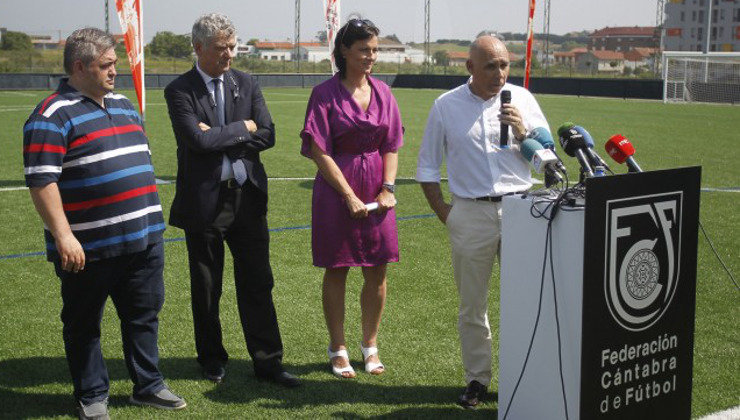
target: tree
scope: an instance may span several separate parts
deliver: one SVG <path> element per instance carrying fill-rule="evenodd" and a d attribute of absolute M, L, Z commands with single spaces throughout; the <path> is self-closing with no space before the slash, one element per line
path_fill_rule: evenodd
<path fill-rule="evenodd" d="M 125 43 L 123 42 L 118 42 L 114 48 L 114 49 L 116 53 L 119 58 L 122 57 L 127 56 L 127 52 L 126 50 Z"/>
<path fill-rule="evenodd" d="M 326 43 L 327 43 L 327 37 L 326 30 L 321 30 L 317 32 L 316 37 L 319 42 L 323 44 Z"/>
<path fill-rule="evenodd" d="M 260 40 L 256 38 L 252 38 L 247 41 L 247 45 L 256 45 L 259 41 Z"/>
<path fill-rule="evenodd" d="M 433 61 L 436 65 L 443 66 L 448 66 L 449 64 L 449 58 L 448 54 L 446 50 L 438 50 L 433 53 Z"/>
<path fill-rule="evenodd" d="M 157 32 L 152 40 L 147 46 L 151 54 L 157 56 L 165 57 L 186 58 L 190 56 L 193 50 L 192 49 L 190 39 L 188 35 L 176 35 L 169 31 Z"/>
<path fill-rule="evenodd" d="M 4 50 L 8 50 L 25 51 L 33 50 L 33 45 L 30 36 L 22 32 L 8 31 L 2 36 L 2 40 L 0 43 L 0 49 Z"/>

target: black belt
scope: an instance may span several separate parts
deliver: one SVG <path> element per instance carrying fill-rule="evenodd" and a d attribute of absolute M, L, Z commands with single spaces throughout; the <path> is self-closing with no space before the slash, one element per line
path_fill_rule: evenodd
<path fill-rule="evenodd" d="M 486 196 L 473 198 L 474 201 L 479 201 L 496 202 L 500 202 L 502 201 L 502 197 L 511 195 L 520 194 L 523 192 L 511 192 L 513 193 L 509 193 L 499 196 Z"/>
<path fill-rule="evenodd" d="M 225 188 L 230 189 L 240 189 L 241 187 L 238 183 L 234 178 L 232 178 L 227 180 L 221 181 L 221 183 Z"/>

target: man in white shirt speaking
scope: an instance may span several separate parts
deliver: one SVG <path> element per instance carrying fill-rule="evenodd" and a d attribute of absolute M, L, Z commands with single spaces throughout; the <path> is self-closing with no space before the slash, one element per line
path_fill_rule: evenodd
<path fill-rule="evenodd" d="M 519 145 L 529 131 L 537 127 L 548 127 L 547 121 L 533 96 L 524 88 L 506 83 L 510 65 L 509 54 L 503 42 L 491 35 L 478 37 L 471 45 L 469 58 L 466 65 L 471 77 L 467 83 L 443 94 L 436 99 L 431 109 L 419 154 L 416 180 L 420 182 L 427 200 L 439 219 L 447 226 L 451 245 L 454 275 L 460 298 L 458 323 L 467 387 L 458 402 L 465 408 L 475 408 L 483 397 L 492 378 L 492 342 L 487 312 L 488 290 L 494 258 L 499 252 L 502 196 L 527 190 L 532 186 L 529 165 L 520 153 Z M 440 185 L 440 167 L 446 155 L 451 203 L 445 202 Z M 507 123 L 513 135 L 508 148 L 501 148 L 501 123 Z M 500 99 L 502 90 L 511 91 L 511 103 L 502 105 Z"/>

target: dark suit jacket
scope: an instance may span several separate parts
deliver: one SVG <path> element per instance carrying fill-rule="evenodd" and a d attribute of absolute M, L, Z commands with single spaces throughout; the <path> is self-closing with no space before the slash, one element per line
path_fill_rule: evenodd
<path fill-rule="evenodd" d="M 207 87 L 195 67 L 177 78 L 166 87 L 164 92 L 177 145 L 178 166 L 176 192 L 170 214 L 170 224 L 188 230 L 202 230 L 213 222 L 219 205 L 220 178 L 223 152 L 244 161 L 249 180 L 261 193 L 257 193 L 257 208 L 261 215 L 266 214 L 267 190 L 267 177 L 258 153 L 275 145 L 275 128 L 260 89 L 252 75 L 231 69 L 224 76 L 225 126 L 217 126 L 215 111 Z M 243 121 L 252 119 L 259 129 L 249 134 Z M 211 130 L 203 131 L 197 126 L 201 121 L 210 126 Z"/>

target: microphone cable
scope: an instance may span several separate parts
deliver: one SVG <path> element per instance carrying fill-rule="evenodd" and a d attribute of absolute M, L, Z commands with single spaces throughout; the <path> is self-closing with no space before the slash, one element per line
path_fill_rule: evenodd
<path fill-rule="evenodd" d="M 567 399 L 564 381 L 562 357 L 562 349 L 561 332 L 560 327 L 556 285 L 554 267 L 554 262 L 552 247 L 553 240 L 552 237 L 552 225 L 553 219 L 548 220 L 548 231 L 550 232 L 549 249 L 549 256 L 552 286 L 553 290 L 553 297 L 556 327 L 558 346 L 558 359 L 559 373 L 561 385 L 561 389 L 563 400 L 563 404 L 565 415 L 565 419 L 568 420 L 569 416 L 567 404 Z"/>
<path fill-rule="evenodd" d="M 549 254 L 550 269 L 553 287 L 553 294 L 557 336 L 558 344 L 558 351 L 559 371 L 565 416 L 566 420 L 570 419 L 569 418 L 563 372 L 562 361 L 562 345 L 557 302 L 554 271 L 552 244 L 552 223 L 561 204 L 571 189 L 566 188 L 559 192 L 555 199 L 541 198 L 533 200 L 530 210 L 530 214 L 535 218 L 543 218 L 548 221 L 547 225 L 542 268 L 541 273 L 537 312 L 525 359 L 503 416 L 504 420 L 508 417 L 508 414 L 528 364 L 531 353 L 538 328 L 542 310 L 544 284 Z M 538 205 L 546 203 L 545 207 L 540 209 Z M 548 210 L 550 213 L 548 217 Z"/>
<path fill-rule="evenodd" d="M 701 221 L 698 222 L 698 223 L 701 230 L 711 249 L 723 268 L 738 291 L 740 291 L 740 287 L 734 277 L 732 273 L 721 258 L 712 241 L 709 237 Z"/>
<path fill-rule="evenodd" d="M 506 420 L 517 391 L 526 369 L 529 359 L 538 327 L 542 308 L 542 302 L 547 259 L 547 253 L 548 249 L 547 245 L 550 235 L 550 230 L 548 229 L 546 233 L 546 238 L 545 251 L 543 260 L 542 273 L 540 283 L 540 288 L 538 302 L 538 308 L 534 325 L 524 362 L 518 378 L 506 408 L 503 419 Z"/>

